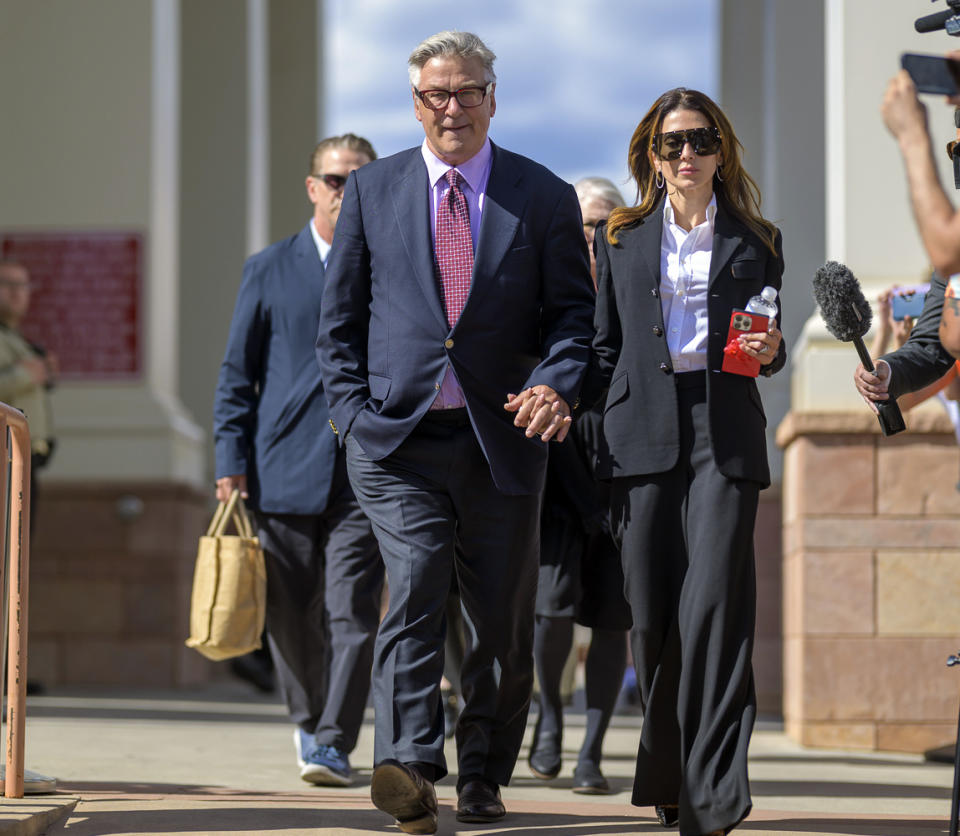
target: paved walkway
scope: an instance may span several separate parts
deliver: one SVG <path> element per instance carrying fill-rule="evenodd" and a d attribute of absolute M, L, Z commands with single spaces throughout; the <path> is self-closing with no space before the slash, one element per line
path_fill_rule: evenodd
<path fill-rule="evenodd" d="M 291 728 L 280 706 L 233 683 L 195 693 L 129 694 L 98 692 L 29 698 L 26 767 L 59 778 L 57 794 L 5 801 L 0 807 L 0 834 L 68 833 L 77 836 L 133 834 L 363 834 L 400 833 L 368 800 L 372 755 L 372 724 L 366 724 L 353 760 L 358 773 L 355 786 L 345 790 L 316 789 L 300 781 L 295 767 Z M 774 724 L 760 724 L 753 740 L 750 763 L 755 810 L 736 832 L 748 834 L 824 834 L 828 836 L 923 836 L 948 832 L 952 767 L 925 763 L 919 757 L 887 754 L 806 750 L 791 743 Z M 608 735 L 603 768 L 616 792 L 604 797 L 577 796 L 570 792 L 570 775 L 582 732 L 582 716 L 572 715 L 567 726 L 564 772 L 552 783 L 536 780 L 521 761 L 512 785 L 502 793 L 510 814 L 497 825 L 461 825 L 454 820 L 454 778 L 439 783 L 440 834 L 547 836 L 609 836 L 663 833 L 649 809 L 633 808 L 628 802 L 640 722 L 631 717 L 617 717 Z"/>

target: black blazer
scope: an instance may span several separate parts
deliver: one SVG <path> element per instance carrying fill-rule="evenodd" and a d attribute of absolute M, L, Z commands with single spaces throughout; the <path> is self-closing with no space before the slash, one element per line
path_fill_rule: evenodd
<path fill-rule="evenodd" d="M 939 327 L 944 301 L 946 281 L 937 274 L 933 274 L 922 312 L 904 345 L 899 349 L 882 357 L 889 364 L 891 371 L 889 393 L 892 399 L 921 389 L 937 380 L 949 371 L 955 360 L 943 347 L 939 338 Z"/>
<path fill-rule="evenodd" d="M 582 400 L 597 396 L 608 386 L 603 426 L 608 449 L 599 453 L 597 473 L 602 478 L 634 476 L 665 472 L 676 464 L 679 452 L 679 426 L 676 391 L 660 301 L 660 267 L 663 218 L 662 203 L 642 222 L 620 230 L 617 246 L 606 241 L 606 224 L 598 225 L 595 238 L 598 288 L 593 362 Z M 773 255 L 767 245 L 720 205 L 716 214 L 708 293 L 707 399 L 713 448 L 719 470 L 730 479 L 746 479 L 770 485 L 765 438 L 766 419 L 755 379 L 720 371 L 732 308 L 741 308 L 766 285 L 781 289 L 783 257 Z M 786 348 L 782 342 L 776 358 L 765 370 L 770 375 L 785 365 Z M 778 232 L 775 247 L 781 253 L 781 240 Z"/>

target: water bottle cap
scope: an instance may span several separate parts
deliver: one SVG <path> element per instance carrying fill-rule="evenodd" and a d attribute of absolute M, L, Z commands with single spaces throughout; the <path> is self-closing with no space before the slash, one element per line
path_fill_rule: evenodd
<path fill-rule="evenodd" d="M 777 297 L 777 290 L 770 286 L 766 286 L 761 290 L 761 295 L 766 301 L 770 302 L 774 302 Z"/>

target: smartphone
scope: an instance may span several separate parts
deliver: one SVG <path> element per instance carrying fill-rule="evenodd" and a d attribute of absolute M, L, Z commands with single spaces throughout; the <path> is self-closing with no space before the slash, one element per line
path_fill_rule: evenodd
<path fill-rule="evenodd" d="M 761 363 L 755 358 L 746 354 L 740 349 L 739 338 L 741 334 L 764 332 L 768 330 L 768 317 L 738 309 L 733 309 L 731 316 L 721 369 L 722 371 L 750 377 L 758 377 Z"/>
<path fill-rule="evenodd" d="M 901 66 L 909 73 L 915 84 L 918 92 L 952 96 L 960 94 L 960 62 L 940 56 L 920 54 L 904 53 L 901 57 Z"/>
<path fill-rule="evenodd" d="M 894 292 L 891 299 L 892 318 L 896 321 L 901 321 L 908 316 L 915 320 L 919 317 L 924 305 L 926 289 L 914 288 L 910 289 L 901 289 Z"/>

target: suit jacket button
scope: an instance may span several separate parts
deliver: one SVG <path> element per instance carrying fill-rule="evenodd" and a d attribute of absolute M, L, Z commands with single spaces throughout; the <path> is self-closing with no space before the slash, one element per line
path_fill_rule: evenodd
<path fill-rule="evenodd" d="M 650 290 L 651 294 L 654 298 L 658 296 L 658 292 L 657 288 L 651 288 Z"/>
<path fill-rule="evenodd" d="M 661 327 L 657 325 L 655 325 L 652 329 L 654 335 L 659 337 L 662 336 L 663 332 Z"/>
<path fill-rule="evenodd" d="M 662 361 L 659 365 L 660 370 L 665 374 L 669 374 L 672 370 L 668 364 Z"/>
<path fill-rule="evenodd" d="M 445 348 L 450 349 L 454 348 L 454 340 L 452 339 L 447 339 L 444 343 Z"/>

